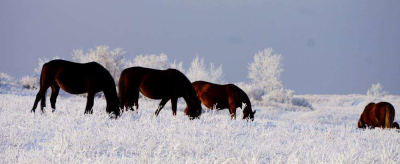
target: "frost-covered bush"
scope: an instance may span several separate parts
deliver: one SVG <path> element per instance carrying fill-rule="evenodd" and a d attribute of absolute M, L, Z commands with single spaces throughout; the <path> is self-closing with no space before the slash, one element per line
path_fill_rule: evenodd
<path fill-rule="evenodd" d="M 256 85 L 252 84 L 247 84 L 243 82 L 238 82 L 240 83 L 235 84 L 240 88 L 247 94 L 250 99 L 260 101 L 262 100 L 262 96 L 265 94 L 263 90 L 257 87 Z"/>
<path fill-rule="evenodd" d="M 374 83 L 370 89 L 368 89 L 367 94 L 368 98 L 369 97 L 379 98 L 384 96 L 388 94 L 388 92 L 383 90 L 383 86 L 379 83 L 375 84 Z"/>
<path fill-rule="evenodd" d="M 39 60 L 38 58 L 39 62 L 37 66 L 34 70 L 34 73 L 32 78 L 36 78 L 39 79 L 40 77 L 42 68 L 44 64 L 50 61 L 49 59 L 45 58 L 39 58 Z M 51 60 L 61 59 L 59 58 L 61 57 L 56 56 Z"/>
<path fill-rule="evenodd" d="M 281 62 L 283 57 L 279 54 L 272 54 L 274 50 L 272 48 L 268 48 L 263 51 L 261 51 L 255 54 L 253 63 L 250 63 L 249 68 L 248 66 L 249 72 L 248 77 L 253 81 L 251 82 L 258 86 L 265 91 L 268 92 L 275 90 L 279 90 L 279 89 L 283 88 L 282 82 L 280 80 L 280 75 L 283 70 Z"/>
<path fill-rule="evenodd" d="M 125 62 L 124 67 L 127 68 L 137 66 L 150 68 L 163 70 L 169 68 L 170 65 L 168 61 L 168 57 L 166 54 L 162 53 L 158 55 L 154 54 L 148 55 L 136 55 L 133 61 L 127 60 L 125 60 Z"/>
<path fill-rule="evenodd" d="M 294 105 L 298 106 L 307 107 L 311 109 L 313 109 L 312 105 L 307 99 L 299 97 L 293 97 L 291 100 L 291 104 Z"/>
<path fill-rule="evenodd" d="M 124 60 L 124 68 L 127 68 L 137 66 L 151 68 L 155 69 L 164 70 L 170 68 L 172 68 L 180 70 L 182 72 L 184 72 L 183 65 L 182 67 L 183 63 L 182 62 L 176 63 L 176 61 L 175 61 L 172 63 L 170 63 L 167 55 L 163 53 L 162 53 L 158 55 L 157 54 L 139 55 L 135 56 L 134 60 L 133 61 L 129 60 Z"/>
<path fill-rule="evenodd" d="M 37 59 L 39 60 L 37 67 L 35 68 L 32 76 L 26 76 L 21 78 L 20 81 L 19 81 L 23 88 L 30 89 L 38 89 L 40 84 L 39 85 L 39 81 L 41 73 L 42 68 L 44 64 L 50 61 L 48 58 L 41 58 Z M 59 59 L 61 58 L 57 56 L 56 56 L 52 58 L 52 60 Z"/>
<path fill-rule="evenodd" d="M 256 100 L 261 100 L 269 102 L 286 103 L 291 103 L 291 100 L 294 94 L 293 90 L 284 89 L 282 82 L 280 80 L 281 72 L 283 72 L 282 63 L 282 56 L 279 54 L 273 54 L 273 48 L 268 48 L 263 51 L 258 52 L 254 56 L 254 62 L 250 63 L 248 68 L 249 72 L 248 77 L 252 80 L 250 85 L 252 89 L 247 92 L 249 94 Z M 263 92 L 261 92 L 255 88 L 263 90 Z"/>
<path fill-rule="evenodd" d="M 113 50 L 112 50 L 107 46 L 102 45 L 104 46 L 98 46 L 94 49 L 90 49 L 88 53 L 84 53 L 82 49 L 74 50 L 72 55 L 73 61 L 81 63 L 94 62 L 96 62 L 100 64 L 108 70 L 113 77 L 115 81 L 118 81 L 120 73 L 120 72 L 123 67 L 124 61 L 123 63 L 124 55 L 127 53 L 121 49 L 123 48 L 117 48 Z"/>
<path fill-rule="evenodd" d="M 170 68 L 176 69 L 182 72 L 183 74 L 185 71 L 183 67 L 183 63 L 181 62 L 177 63 L 175 60 L 173 63 L 170 63 Z"/>
<path fill-rule="evenodd" d="M 222 65 L 221 65 L 217 68 L 216 69 L 213 63 L 210 63 L 210 65 L 208 69 L 204 63 L 204 59 L 202 58 L 200 59 L 197 55 L 192 62 L 190 67 L 186 73 L 187 77 L 193 82 L 195 81 L 202 80 L 214 83 L 220 83 L 218 84 L 224 83 L 223 78 L 222 80 L 223 76 Z"/>
<path fill-rule="evenodd" d="M 282 89 L 277 89 L 273 90 L 262 96 L 262 100 L 268 102 L 285 103 L 291 103 L 291 100 L 294 94 L 294 92 L 295 91 L 286 89 L 280 88 Z"/>
<path fill-rule="evenodd" d="M 0 73 L 0 86 L 15 86 L 15 81 L 14 83 L 13 76 L 12 78 L 9 74 L 5 73 Z"/>
<path fill-rule="evenodd" d="M 39 85 L 39 81 L 38 78 L 27 76 L 25 76 L 20 79 L 20 84 L 21 84 L 23 88 L 30 89 L 38 89 Z"/>

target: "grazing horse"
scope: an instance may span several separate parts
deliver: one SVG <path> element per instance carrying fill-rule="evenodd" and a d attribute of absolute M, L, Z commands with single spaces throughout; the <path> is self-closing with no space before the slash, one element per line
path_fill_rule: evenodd
<path fill-rule="evenodd" d="M 71 62 L 63 60 L 53 60 L 43 65 L 40 77 L 40 89 L 36 97 L 32 111 L 34 113 L 38 103 L 41 99 L 41 111 L 46 106 L 45 101 L 45 95 L 48 88 L 51 87 L 52 91 L 50 101 L 54 112 L 56 107 L 55 106 L 57 97 L 59 93 L 59 89 L 61 88 L 65 91 L 72 94 L 80 94 L 87 93 L 87 102 L 85 112 L 85 114 L 92 114 L 93 112 L 94 97 L 97 92 L 103 91 L 107 104 L 106 110 L 109 114 L 113 113 L 117 118 L 120 114 L 119 101 L 114 80 L 110 73 L 101 65 L 95 62 L 85 63 L 83 64 Z"/>
<path fill-rule="evenodd" d="M 398 123 L 396 122 L 393 123 L 393 128 L 398 129 L 400 129 L 400 127 Z"/>
<path fill-rule="evenodd" d="M 197 96 L 206 107 L 210 109 L 216 108 L 217 109 L 223 109 L 228 108 L 231 115 L 231 119 L 236 119 L 236 108 L 241 107 L 243 110 L 243 119 L 249 119 L 254 120 L 254 115 L 257 111 L 252 111 L 251 103 L 246 93 L 238 87 L 236 85 L 232 84 L 221 85 L 203 81 L 197 81 L 192 83 L 192 84 L 195 89 Z M 244 102 L 246 106 L 242 106 Z"/>
<path fill-rule="evenodd" d="M 395 114 L 395 110 L 394 108 L 390 103 L 386 102 L 381 102 L 376 104 L 374 103 L 369 103 L 365 108 L 359 119 L 358 124 L 358 128 L 362 128 L 364 129 L 368 127 L 372 129 L 376 127 L 385 128 L 397 128 L 398 124 L 393 122 L 394 120 Z"/>
<path fill-rule="evenodd" d="M 133 106 L 135 106 L 137 110 L 139 107 L 138 101 L 140 92 L 145 96 L 151 99 L 162 99 L 155 113 L 156 117 L 157 116 L 166 103 L 171 100 L 172 109 L 173 115 L 176 115 L 177 106 L 177 102 L 178 98 L 183 97 L 187 105 L 185 112 L 191 119 L 199 117 L 201 114 L 202 109 L 200 100 L 196 96 L 195 90 L 188 79 L 184 74 L 179 71 L 175 69 L 159 70 L 147 68 L 139 67 L 131 67 L 123 70 L 120 76 L 119 85 L 118 83 L 119 96 L 121 103 L 121 109 L 124 105 L 127 111 L 129 109 L 134 110 Z"/>

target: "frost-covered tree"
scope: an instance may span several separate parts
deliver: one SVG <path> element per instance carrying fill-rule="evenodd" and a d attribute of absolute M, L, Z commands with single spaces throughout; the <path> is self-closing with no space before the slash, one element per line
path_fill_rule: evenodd
<path fill-rule="evenodd" d="M 280 80 L 280 76 L 283 71 L 282 65 L 281 60 L 282 62 L 282 56 L 279 54 L 272 54 L 274 50 L 272 48 L 268 48 L 263 51 L 261 51 L 255 54 L 253 63 L 250 63 L 248 68 L 249 72 L 248 76 L 252 81 L 255 85 L 259 86 L 262 89 L 268 92 L 279 89 L 283 88 L 282 82 Z"/>
<path fill-rule="evenodd" d="M 123 64 L 124 56 L 127 53 L 121 49 L 123 48 L 117 48 L 113 50 L 112 50 L 107 46 L 102 45 L 104 46 L 98 46 L 94 49 L 90 49 L 88 53 L 84 53 L 82 49 L 74 50 L 72 55 L 73 61 L 81 63 L 94 62 L 96 62 L 100 64 L 108 70 L 115 80 L 117 83 L 120 73 L 121 69 L 123 68 Z"/>
<path fill-rule="evenodd" d="M 32 76 L 26 76 L 22 77 L 19 81 L 22 86 L 23 87 L 27 89 L 38 89 L 40 84 L 39 80 L 40 78 L 42 68 L 44 64 L 50 61 L 49 59 L 45 58 L 41 58 L 37 59 L 39 60 L 37 67 L 35 68 Z M 57 56 L 55 57 L 53 57 L 52 60 L 59 59 L 61 58 Z"/>
<path fill-rule="evenodd" d="M 38 89 L 39 87 L 39 79 L 34 77 L 29 76 L 25 76 L 20 79 L 20 84 L 21 84 L 23 88 L 30 89 Z"/>
<path fill-rule="evenodd" d="M 217 68 L 216 69 L 213 63 L 210 63 L 210 65 L 208 69 L 205 64 L 203 58 L 200 59 L 197 55 L 192 62 L 190 67 L 186 73 L 187 76 L 192 82 L 200 80 L 203 80 L 215 83 L 224 83 L 223 78 L 222 80 L 223 76 L 222 65 L 221 65 Z"/>
<path fill-rule="evenodd" d="M 1 72 L 0 75 L 0 86 L 14 86 L 15 84 L 14 80 L 13 80 L 14 78 L 9 75 L 9 74 Z"/>
<path fill-rule="evenodd" d="M 175 59 L 173 63 L 170 63 L 170 68 L 173 68 L 178 70 L 182 72 L 183 74 L 185 71 L 183 67 L 183 63 L 181 62 L 177 63 Z"/>
<path fill-rule="evenodd" d="M 178 69 L 179 70 L 183 72 L 184 72 L 183 65 L 182 67 L 183 63 L 182 62 L 176 63 L 176 61 L 175 61 L 172 63 L 170 63 L 167 55 L 163 53 L 159 54 L 160 55 L 155 54 L 139 55 L 135 56 L 134 60 L 133 61 L 129 60 L 125 60 L 124 63 L 124 68 L 127 68 L 137 66 L 151 68 L 155 69 L 164 70 L 170 68 Z"/>
<path fill-rule="evenodd" d="M 39 79 L 40 77 L 41 71 L 44 64 L 50 61 L 49 59 L 45 58 L 41 58 L 37 59 L 39 60 L 37 67 L 34 70 L 33 77 L 31 78 L 35 78 Z M 56 56 L 51 60 L 61 59 L 59 58 L 61 57 Z"/>
<path fill-rule="evenodd" d="M 384 91 L 383 86 L 379 83 L 375 84 L 372 84 L 372 86 L 369 90 L 368 88 L 367 95 L 369 97 L 373 97 L 377 98 L 382 97 L 388 94 L 388 92 L 386 91 Z"/>
<path fill-rule="evenodd" d="M 274 51 L 273 48 L 267 48 L 266 50 L 260 51 L 254 55 L 254 62 L 250 63 L 248 68 L 249 72 L 248 76 L 252 81 L 246 89 L 248 94 L 255 100 L 262 100 L 268 102 L 287 103 L 291 103 L 294 94 L 294 90 L 284 89 L 282 82 L 280 79 L 281 73 L 283 72 L 282 57 L 280 54 L 273 54 Z"/>

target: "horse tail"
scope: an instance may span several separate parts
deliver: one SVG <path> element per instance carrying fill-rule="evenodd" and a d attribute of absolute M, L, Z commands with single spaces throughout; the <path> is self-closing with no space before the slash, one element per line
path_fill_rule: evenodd
<path fill-rule="evenodd" d="M 386 107 L 385 123 L 385 128 L 392 128 L 393 126 L 394 115 L 394 111 L 391 105 L 389 103 Z"/>
<path fill-rule="evenodd" d="M 41 72 L 39 79 L 39 89 L 42 85 L 42 79 L 43 73 Z M 44 67 L 43 65 L 42 69 L 42 71 Z"/>
<path fill-rule="evenodd" d="M 118 86 L 118 94 L 120 101 L 120 108 L 124 109 L 123 108 L 126 101 L 126 99 L 125 92 L 126 94 L 124 80 L 125 71 L 122 71 L 122 72 L 119 79 Z"/>

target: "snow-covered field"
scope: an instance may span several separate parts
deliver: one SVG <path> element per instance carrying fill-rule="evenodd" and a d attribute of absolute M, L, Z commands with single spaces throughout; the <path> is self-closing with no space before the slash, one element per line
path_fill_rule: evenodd
<path fill-rule="evenodd" d="M 48 107 L 44 115 L 39 112 L 35 114 L 30 112 L 34 99 L 35 92 L 24 90 L 7 92 L 1 88 L 0 101 L 0 163 L 151 163 L 396 163 L 400 162 L 400 133 L 395 130 L 358 130 L 355 126 L 364 107 L 368 102 L 367 97 L 363 95 L 306 95 L 300 96 L 311 102 L 314 110 L 308 108 L 282 104 L 254 103 L 253 108 L 257 110 L 254 122 L 249 122 L 239 119 L 231 121 L 227 109 L 217 112 L 205 111 L 199 119 L 190 121 L 182 112 L 185 106 L 181 100 L 178 106 L 177 116 L 173 118 L 170 103 L 163 109 L 158 117 L 153 116 L 159 101 L 141 99 L 139 112 L 126 112 L 117 120 L 109 119 L 105 111 L 105 101 L 101 98 L 95 98 L 94 115 L 83 115 L 86 99 L 81 96 L 60 95 L 57 101 L 57 110 L 53 114 Z M 382 100 L 391 102 L 395 108 L 400 110 L 400 96 L 386 96 Z M 399 121 L 400 115 L 398 111 L 395 120 Z M 243 115 L 238 109 L 238 119 Z M 48 98 L 46 105 L 50 106 Z"/>

